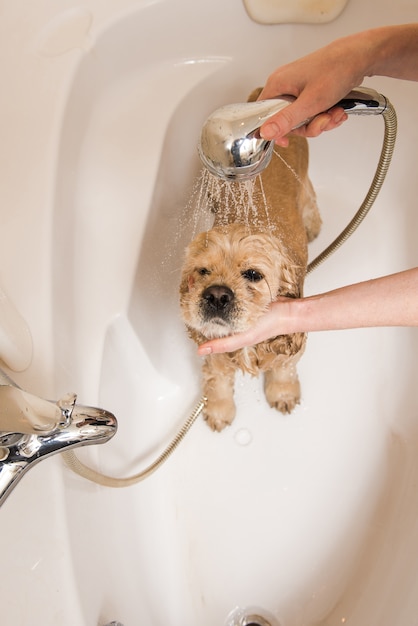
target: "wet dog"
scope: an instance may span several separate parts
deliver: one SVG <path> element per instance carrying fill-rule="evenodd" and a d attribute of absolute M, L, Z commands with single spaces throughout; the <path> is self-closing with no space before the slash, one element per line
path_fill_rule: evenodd
<path fill-rule="evenodd" d="M 181 313 L 191 338 L 199 344 L 206 340 L 244 331 L 252 326 L 278 296 L 302 297 L 307 265 L 307 244 L 319 234 L 321 222 L 312 185 L 308 177 L 308 146 L 305 138 L 293 136 L 288 148 L 277 149 L 283 158 L 273 155 L 271 162 L 254 184 L 253 201 L 256 207 L 256 217 L 243 213 L 241 206 L 225 198 L 240 198 L 242 183 L 228 183 L 228 192 L 222 192 L 214 201 L 215 220 L 212 230 L 200 233 L 187 247 L 183 264 L 180 289 Z M 218 432 L 232 422 L 235 416 L 234 391 L 234 379 L 237 368 L 254 376 L 264 371 L 264 389 L 268 403 L 283 413 L 290 413 L 300 400 L 300 387 L 296 367 L 305 345 L 305 335 L 300 332 L 290 335 L 280 335 L 262 343 L 230 353 L 208 355 L 203 362 L 203 393 L 207 398 L 204 415 L 210 427 Z M 248 100 L 255 100 L 260 92 L 256 89 Z"/>

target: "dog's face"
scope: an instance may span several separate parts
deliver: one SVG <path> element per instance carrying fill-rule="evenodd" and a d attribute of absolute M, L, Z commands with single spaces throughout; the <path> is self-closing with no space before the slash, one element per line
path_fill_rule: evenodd
<path fill-rule="evenodd" d="M 187 326 L 207 338 L 214 338 L 245 331 L 259 318 L 273 300 L 279 295 L 297 295 L 298 288 L 295 284 L 295 269 L 281 251 L 278 239 L 267 233 L 259 233 L 251 234 L 245 225 L 231 224 L 225 227 L 217 228 L 199 234 L 187 248 L 183 267 L 180 291 L 182 316 Z"/>

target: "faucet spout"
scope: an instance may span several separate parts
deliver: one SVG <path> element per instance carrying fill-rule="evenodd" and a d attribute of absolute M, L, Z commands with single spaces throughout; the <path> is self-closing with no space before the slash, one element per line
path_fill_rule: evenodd
<path fill-rule="evenodd" d="M 76 404 L 76 394 L 67 394 L 56 402 L 43 399 L 23 391 L 0 370 L 0 507 L 23 476 L 34 464 L 53 454 L 77 447 L 108 442 L 117 431 L 117 421 L 113 414 L 103 409 Z"/>

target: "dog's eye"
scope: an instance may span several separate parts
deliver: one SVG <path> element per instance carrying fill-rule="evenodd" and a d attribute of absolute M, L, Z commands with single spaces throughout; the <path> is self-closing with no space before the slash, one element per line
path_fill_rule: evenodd
<path fill-rule="evenodd" d="M 198 271 L 199 275 L 204 276 L 209 275 L 210 273 L 210 271 L 206 268 L 199 268 Z"/>
<path fill-rule="evenodd" d="M 246 279 L 252 282 L 258 282 L 263 279 L 263 275 L 259 272 L 257 270 L 251 269 L 245 270 L 247 271 L 242 272 L 242 276 Z"/>

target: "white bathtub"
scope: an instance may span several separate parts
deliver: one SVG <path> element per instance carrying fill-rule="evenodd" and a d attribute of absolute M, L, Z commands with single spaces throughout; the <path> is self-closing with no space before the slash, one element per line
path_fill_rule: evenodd
<path fill-rule="evenodd" d="M 186 209 L 200 165 L 195 150 L 202 120 L 219 105 L 242 99 L 277 66 L 356 29 L 416 20 L 416 8 L 406 1 L 350 0 L 342 15 L 331 24 L 262 26 L 250 21 L 240 0 L 87 1 L 81 4 L 8 1 L 4 10 L 1 67 L 5 110 L 2 119 L 1 252 L 2 284 L 32 332 L 34 353 L 30 367 L 12 377 L 29 391 L 52 398 L 73 389 L 81 401 L 106 407 L 119 418 L 119 434 L 108 444 L 83 452 L 83 458 L 106 473 L 122 476 L 138 471 L 157 455 L 199 399 L 199 361 L 178 317 L 177 288 L 182 249 L 195 227 Z M 258 380 L 237 378 L 237 420 L 221 434 L 213 434 L 200 419 L 170 460 L 146 482 L 122 491 L 100 488 L 70 473 L 57 456 L 32 469 L 0 510 L 3 575 L 0 592 L 2 623 L 23 626 L 101 626 L 115 619 L 127 626 L 229 626 L 231 612 L 253 607 L 285 626 L 338 626 L 411 626 L 418 623 L 418 471 L 417 330 L 374 329 L 312 334 L 299 369 L 304 401 L 288 418 L 267 407 Z M 418 85 L 384 78 L 366 82 L 392 100 L 399 117 L 399 134 L 393 162 L 381 194 L 366 221 L 345 246 L 307 279 L 307 294 L 418 265 L 416 148 L 418 135 L 415 112 Z M 323 232 L 312 247 L 312 257 L 326 246 L 357 210 L 371 182 L 383 136 L 383 120 L 351 118 L 340 130 L 311 141 L 311 172 L 324 221 Z"/>

